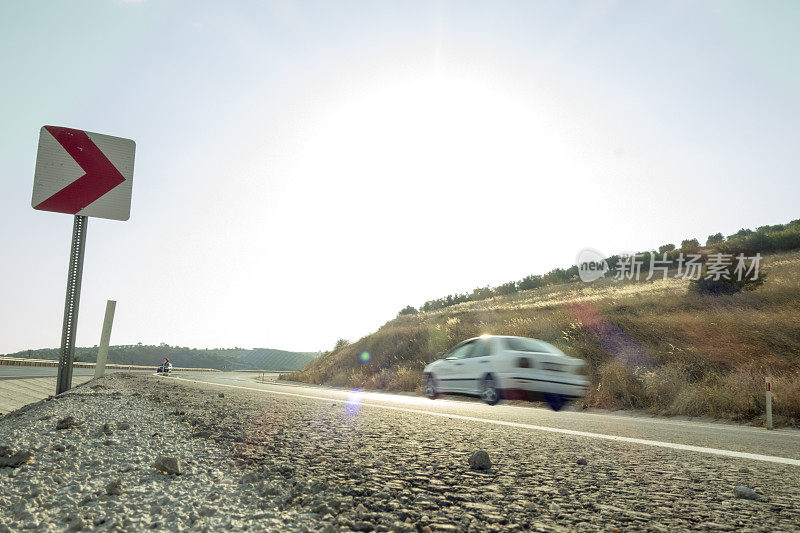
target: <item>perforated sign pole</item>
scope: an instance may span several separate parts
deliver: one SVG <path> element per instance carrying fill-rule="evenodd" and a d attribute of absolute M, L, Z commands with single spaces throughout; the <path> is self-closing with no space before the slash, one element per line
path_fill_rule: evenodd
<path fill-rule="evenodd" d="M 86 235 L 88 216 L 75 215 L 69 265 L 63 324 L 60 356 L 58 370 L 56 394 L 61 394 L 71 388 L 77 324 Z"/>

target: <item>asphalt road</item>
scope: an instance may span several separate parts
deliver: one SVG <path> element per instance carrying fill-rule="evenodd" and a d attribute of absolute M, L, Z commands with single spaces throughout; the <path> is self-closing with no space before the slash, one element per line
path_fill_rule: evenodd
<path fill-rule="evenodd" d="M 230 460 L 224 464 L 232 480 L 244 479 L 235 498 L 243 502 L 261 501 L 267 507 L 300 513 L 287 524 L 308 518 L 308 529 L 374 531 L 475 531 L 533 530 L 544 531 L 646 530 L 651 531 L 714 530 L 797 531 L 800 516 L 800 432 L 605 413 L 555 412 L 546 409 L 443 399 L 432 400 L 408 395 L 374 394 L 276 382 L 258 383 L 254 374 L 221 373 L 217 374 L 183 374 L 157 378 L 153 375 L 145 379 L 149 386 L 133 385 L 175 421 L 176 433 L 188 431 L 186 438 L 228 445 Z M 472 470 L 467 459 L 477 450 L 487 451 L 493 465 L 487 470 Z M 737 497 L 733 487 L 748 487 L 758 495 L 757 501 Z"/>
<path fill-rule="evenodd" d="M 792 429 L 772 430 L 722 422 L 681 420 L 638 415 L 594 412 L 568 411 L 555 412 L 547 408 L 501 404 L 493 406 L 486 405 L 476 400 L 453 396 L 432 400 L 417 396 L 377 393 L 354 393 L 350 391 L 275 381 L 277 374 L 266 374 L 274 381 L 263 383 L 257 380 L 258 375 L 251 373 L 201 373 L 183 372 L 176 378 L 239 388 L 256 393 L 276 395 L 287 399 L 300 397 L 325 401 L 332 400 L 357 404 L 366 409 L 383 409 L 412 412 L 430 419 L 432 424 L 443 417 L 456 417 L 473 423 L 478 431 L 484 426 L 515 427 L 522 431 L 570 434 L 586 439 L 631 442 L 644 446 L 676 449 L 694 453 L 706 453 L 740 459 L 755 459 L 800 467 L 800 431 Z M 704 450 L 693 450 L 686 447 L 696 447 Z"/>

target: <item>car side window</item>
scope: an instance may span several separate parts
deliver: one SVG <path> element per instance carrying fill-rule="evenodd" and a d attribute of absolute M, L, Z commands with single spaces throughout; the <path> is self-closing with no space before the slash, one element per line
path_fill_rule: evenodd
<path fill-rule="evenodd" d="M 491 355 L 491 347 L 489 339 L 483 339 L 475 342 L 475 348 L 470 355 L 470 357 L 480 357 L 487 356 Z"/>
<path fill-rule="evenodd" d="M 469 356 L 470 353 L 475 345 L 474 341 L 456 348 L 446 355 L 447 358 L 461 359 Z"/>

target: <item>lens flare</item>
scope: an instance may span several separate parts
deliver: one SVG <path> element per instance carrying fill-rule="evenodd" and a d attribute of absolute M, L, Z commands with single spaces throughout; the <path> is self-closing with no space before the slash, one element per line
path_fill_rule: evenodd
<path fill-rule="evenodd" d="M 362 392 L 358 389 L 353 389 L 350 394 L 345 405 L 345 415 L 352 416 L 358 414 L 361 408 L 362 398 Z"/>
<path fill-rule="evenodd" d="M 605 318 L 595 306 L 589 303 L 576 303 L 569 307 L 572 317 L 580 323 L 582 327 L 595 337 L 604 349 L 612 358 L 625 364 L 630 370 L 654 367 L 655 363 L 649 352 L 622 329 Z"/>
<path fill-rule="evenodd" d="M 370 361 L 371 356 L 369 352 L 365 351 L 359 355 L 359 358 L 362 363 L 366 363 Z"/>

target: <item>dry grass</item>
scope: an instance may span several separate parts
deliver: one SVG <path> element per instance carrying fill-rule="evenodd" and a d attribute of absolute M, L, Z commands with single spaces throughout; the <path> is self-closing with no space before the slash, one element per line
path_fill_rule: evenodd
<path fill-rule="evenodd" d="M 767 282 L 757 290 L 722 296 L 689 294 L 686 280 L 623 282 L 604 280 L 591 284 L 576 283 L 554 286 L 478 302 L 470 302 L 429 313 L 401 316 L 361 340 L 321 357 L 291 378 L 305 382 L 388 390 L 418 390 L 424 365 L 438 358 L 436 354 L 469 337 L 487 333 L 526 336 L 547 340 L 570 354 L 586 359 L 594 386 L 584 402 L 586 406 L 616 409 L 636 408 L 662 414 L 702 416 L 754 421 L 763 416 L 763 376 L 773 375 L 775 421 L 798 426 L 800 416 L 800 252 L 767 256 L 762 267 L 768 274 Z M 359 356 L 363 351 L 371 355 L 366 363 Z"/>

